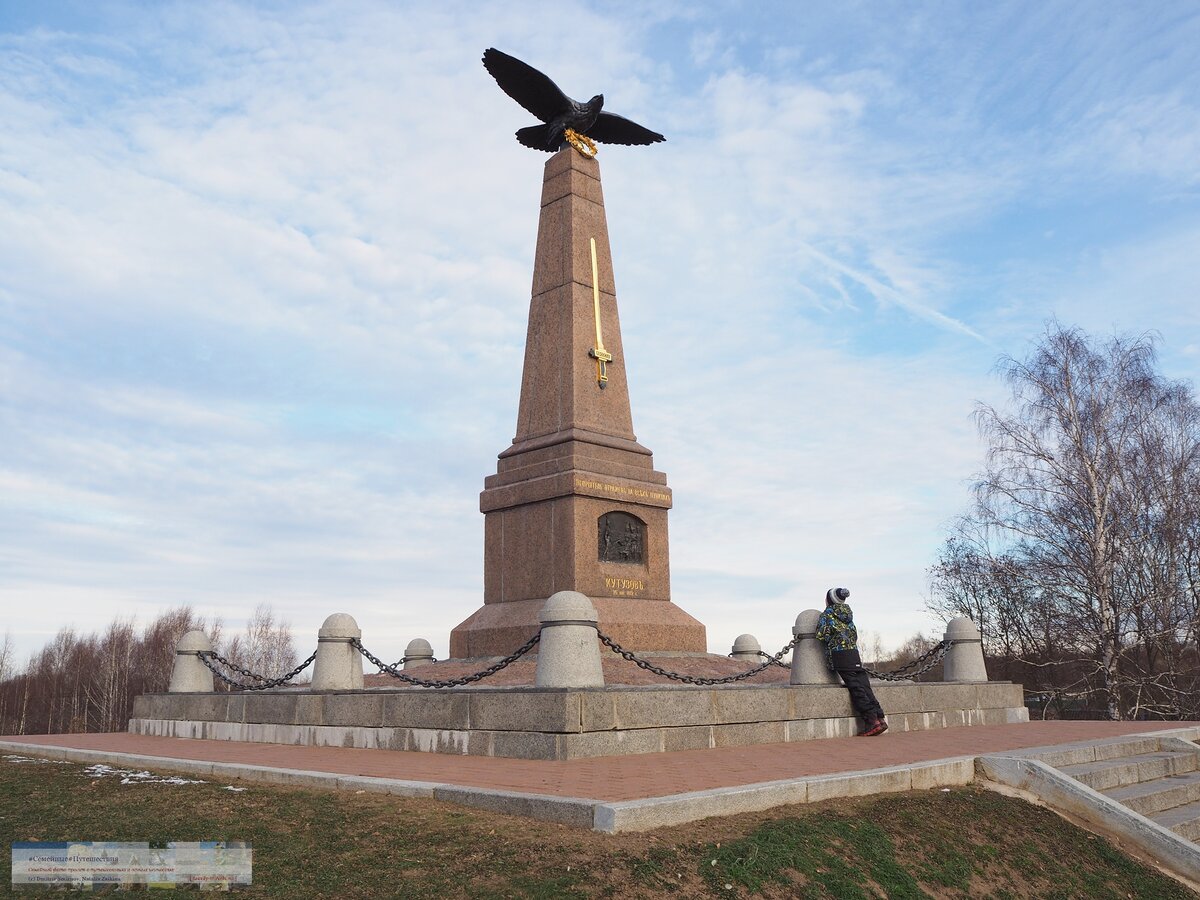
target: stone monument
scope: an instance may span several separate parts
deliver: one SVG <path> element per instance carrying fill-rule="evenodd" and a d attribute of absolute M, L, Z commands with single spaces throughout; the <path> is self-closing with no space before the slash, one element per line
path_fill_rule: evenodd
<path fill-rule="evenodd" d="M 592 599 L 601 629 L 630 650 L 705 653 L 705 626 L 671 602 L 667 519 L 673 498 L 665 474 L 654 469 L 651 451 L 637 441 L 633 428 L 611 253 L 598 162 L 565 145 L 545 165 L 517 427 L 512 445 L 499 454 L 497 473 L 486 478 L 479 505 L 485 516 L 484 606 L 451 631 L 450 654 L 456 658 L 497 656 L 511 652 L 539 628 L 538 615 L 547 598 L 562 590 L 576 591 Z"/>
<path fill-rule="evenodd" d="M 317 634 L 317 650 L 300 666 L 277 678 L 250 672 L 214 653 L 204 633 L 190 632 L 179 640 L 169 692 L 138 696 L 128 730 L 139 734 L 544 759 L 561 759 L 797 741 L 854 734 L 858 726 L 845 689 L 834 681 L 814 632 L 818 611 L 801 611 L 792 630 L 795 643 L 789 683 L 781 683 L 753 635 L 740 635 L 734 645 L 736 674 L 699 680 L 639 660 L 670 685 L 606 684 L 598 630 L 631 652 L 706 654 L 705 627 L 671 602 L 667 518 L 673 499 L 665 478 L 634 434 L 610 248 L 594 141 L 646 145 L 663 136 L 604 110 L 602 94 L 583 104 L 568 98 L 542 73 L 508 55 L 488 49 L 483 61 L 503 89 L 543 122 L 516 132 L 524 145 L 554 152 L 545 167 L 517 429 L 479 497 L 485 521 L 484 606 L 451 631 L 449 673 L 423 638 L 410 641 L 402 664 L 430 678 L 400 671 L 366 649 L 356 620 L 346 612 L 329 615 Z M 894 680 L 876 689 L 893 729 L 903 731 L 1028 721 L 1020 685 L 988 681 L 978 630 L 967 620 L 952 620 L 942 643 L 947 684 Z M 538 644 L 534 684 L 479 685 Z M 386 687 L 365 685 L 363 658 L 393 679 Z M 466 676 L 460 660 L 496 656 L 504 658 Z M 311 662 L 314 668 L 312 684 L 290 684 Z M 214 691 L 214 675 L 236 692 Z"/>

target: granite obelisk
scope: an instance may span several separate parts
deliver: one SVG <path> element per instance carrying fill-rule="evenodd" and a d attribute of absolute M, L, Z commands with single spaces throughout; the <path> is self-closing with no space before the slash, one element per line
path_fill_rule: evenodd
<path fill-rule="evenodd" d="M 497 473 L 486 478 L 479 505 L 485 516 L 484 606 L 451 631 L 450 652 L 456 658 L 506 655 L 538 629 L 538 613 L 546 599 L 560 590 L 575 590 L 591 598 L 599 615 L 599 627 L 624 647 L 639 651 L 706 652 L 705 626 L 671 602 L 667 518 L 673 500 L 664 474 L 653 469 L 652 452 L 637 442 L 633 429 L 610 248 L 598 163 L 567 146 L 551 157 L 545 167 L 517 429 L 511 446 L 499 454 Z"/>

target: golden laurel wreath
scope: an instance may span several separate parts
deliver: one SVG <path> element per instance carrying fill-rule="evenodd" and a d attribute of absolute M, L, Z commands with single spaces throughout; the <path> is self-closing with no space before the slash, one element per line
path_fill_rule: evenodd
<path fill-rule="evenodd" d="M 581 134 L 570 128 L 564 130 L 564 139 L 579 153 L 586 158 L 590 159 L 594 159 L 598 152 L 596 144 L 592 139 L 585 135 Z"/>

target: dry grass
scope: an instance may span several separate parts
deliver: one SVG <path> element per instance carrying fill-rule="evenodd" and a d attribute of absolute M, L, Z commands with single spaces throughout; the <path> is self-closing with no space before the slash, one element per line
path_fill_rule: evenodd
<path fill-rule="evenodd" d="M 910 793 L 786 808 L 770 813 L 713 819 L 645 834 L 607 836 L 425 800 L 239 783 L 246 790 L 233 793 L 220 781 L 198 784 L 122 784 L 119 778 L 90 777 L 83 765 L 20 763 L 0 759 L 0 837 L 4 840 L 248 840 L 255 846 L 253 893 L 266 897 L 397 898 L 740 897 L 819 898 L 918 897 L 1182 898 L 1195 896 L 1171 880 L 1137 863 L 1104 840 L 1075 827 L 1042 808 L 976 789 Z"/>

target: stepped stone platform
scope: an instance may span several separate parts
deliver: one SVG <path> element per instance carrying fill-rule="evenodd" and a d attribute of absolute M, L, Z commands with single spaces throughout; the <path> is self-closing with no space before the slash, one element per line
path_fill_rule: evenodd
<path fill-rule="evenodd" d="M 232 779 L 430 798 L 611 833 L 645 830 L 715 817 L 830 799 L 970 784 L 992 785 L 978 770 L 983 759 L 1047 759 L 1062 766 L 1156 751 L 1167 735 L 1193 740 L 1200 736 L 1200 722 L 1039 721 L 1020 724 L 887 734 L 881 738 L 854 738 L 558 761 L 543 761 L 359 749 L 151 737 L 126 733 L 0 736 L 0 756 L 13 754 L 192 773 L 215 780 Z"/>
<path fill-rule="evenodd" d="M 138 735 L 334 747 L 348 747 L 539 760 L 561 760 L 793 742 L 854 736 L 861 728 L 842 686 L 767 683 L 712 686 L 613 685 L 579 689 L 545 689 L 529 686 L 430 688 L 368 688 L 356 691 L 281 690 L 256 693 L 149 693 L 136 699 L 128 731 Z M 1020 685 L 1003 682 L 971 683 L 880 683 L 874 687 L 893 731 L 907 732 L 1028 722 Z M 423 675 L 431 666 L 414 671 Z"/>

